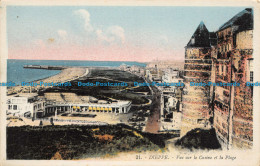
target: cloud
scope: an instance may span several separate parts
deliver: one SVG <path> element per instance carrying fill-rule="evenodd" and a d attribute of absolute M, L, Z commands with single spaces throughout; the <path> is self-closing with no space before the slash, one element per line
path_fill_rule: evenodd
<path fill-rule="evenodd" d="M 67 32 L 64 30 L 58 30 L 57 32 L 60 38 L 61 37 L 62 39 L 66 39 L 67 35 Z"/>
<path fill-rule="evenodd" d="M 123 43 L 125 42 L 125 38 L 124 29 L 122 27 L 118 26 L 112 26 L 108 28 L 109 33 L 110 33 L 121 40 L 122 44 Z"/>
<path fill-rule="evenodd" d="M 96 31 L 97 39 L 102 42 L 105 42 L 110 44 L 117 43 L 124 44 L 125 42 L 125 38 L 124 29 L 122 27 L 118 26 L 110 26 L 110 28 L 109 26 L 105 32 L 100 29 L 97 29 Z"/>
<path fill-rule="evenodd" d="M 115 44 L 124 44 L 125 42 L 125 34 L 124 30 L 121 26 L 115 25 L 108 27 L 109 28 L 100 29 L 96 27 L 93 27 L 90 20 L 90 13 L 86 10 L 84 9 L 74 10 L 73 14 L 80 18 L 80 19 L 84 21 L 84 29 L 87 33 L 88 31 L 88 40 L 94 37 L 94 40 L 98 40 L 100 42 L 104 44 L 110 44 L 108 45 Z M 93 35 L 95 36 L 90 36 Z M 92 33 L 93 32 L 95 33 Z"/>
<path fill-rule="evenodd" d="M 92 32 L 93 30 L 93 28 L 90 22 L 90 15 L 88 11 L 84 9 L 81 9 L 74 11 L 74 14 L 79 17 L 84 21 L 84 29 L 88 32 Z"/>
<path fill-rule="evenodd" d="M 114 41 L 115 40 L 114 37 L 108 37 L 102 30 L 98 29 L 96 31 L 97 39 L 102 42 L 104 41 L 110 43 Z"/>

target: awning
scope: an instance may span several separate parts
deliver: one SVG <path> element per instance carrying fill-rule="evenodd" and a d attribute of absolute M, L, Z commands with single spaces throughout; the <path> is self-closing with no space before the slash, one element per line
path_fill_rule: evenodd
<path fill-rule="evenodd" d="M 112 111 L 112 108 L 109 108 L 109 111 Z"/>
<path fill-rule="evenodd" d="M 92 110 L 92 107 L 87 108 L 90 110 Z"/>

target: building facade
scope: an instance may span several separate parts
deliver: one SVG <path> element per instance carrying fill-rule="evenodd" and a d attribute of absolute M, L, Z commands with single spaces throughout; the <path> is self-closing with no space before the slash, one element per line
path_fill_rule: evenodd
<path fill-rule="evenodd" d="M 23 94 L 8 96 L 7 99 L 7 115 L 10 114 L 21 117 L 37 117 L 37 113 L 39 112 L 43 112 L 45 108 L 45 104 L 46 104 L 44 100 L 37 97 L 37 94 L 30 93 L 28 94 L 25 93 Z"/>
<path fill-rule="evenodd" d="M 131 107 L 131 102 L 129 101 L 119 101 L 115 103 L 104 104 L 96 103 L 57 103 L 49 105 L 47 104 L 43 113 L 40 117 L 49 116 L 55 115 L 55 117 L 59 114 L 61 113 L 68 112 L 72 113 L 75 112 L 97 113 L 111 113 L 118 114 L 116 113 L 124 114 L 128 113 Z"/>
<path fill-rule="evenodd" d="M 253 15 L 251 9 L 245 9 L 221 26 L 217 32 L 218 40 L 216 48 L 215 56 L 213 56 L 213 66 L 215 74 L 212 79 L 217 83 L 239 83 L 239 86 L 216 86 L 214 89 L 214 99 L 213 103 L 214 119 L 214 128 L 215 128 L 220 141 L 227 145 L 227 148 L 236 147 L 242 148 L 243 147 L 252 147 L 253 135 L 253 88 L 245 84 L 253 81 L 253 74 L 252 65 L 253 59 L 252 55 L 253 51 Z"/>
<path fill-rule="evenodd" d="M 247 86 L 247 83 L 253 82 L 253 10 L 248 8 L 239 13 L 222 25 L 216 33 L 209 32 L 203 23 L 200 24 L 187 45 L 185 51 L 185 66 L 184 77 L 185 87 L 183 93 L 183 110 L 182 123 L 184 130 L 181 135 L 194 128 L 207 128 L 210 122 L 215 129 L 219 140 L 225 148 L 229 149 L 233 147 L 244 148 L 251 148 L 253 141 L 253 86 Z M 215 83 L 215 86 L 189 86 L 190 82 L 210 82 Z M 222 85 L 225 83 L 230 85 Z"/>
<path fill-rule="evenodd" d="M 110 102 L 103 100 L 99 100 L 91 96 L 79 96 L 74 93 L 45 93 L 44 96 L 46 100 L 46 104 L 44 112 L 42 113 L 40 117 L 56 115 L 66 112 L 79 112 L 100 113 L 128 113 L 131 108 L 132 103 L 129 101 L 117 100 Z"/>

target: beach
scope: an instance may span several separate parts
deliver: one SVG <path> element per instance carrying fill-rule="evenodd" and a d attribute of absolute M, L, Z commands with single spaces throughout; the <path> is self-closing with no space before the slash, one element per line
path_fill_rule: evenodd
<path fill-rule="evenodd" d="M 89 69 L 87 68 L 67 68 L 63 70 L 58 74 L 44 79 L 37 81 L 37 83 L 41 82 L 48 83 L 59 83 L 68 82 L 84 76 L 88 75 L 89 71 Z"/>
<path fill-rule="evenodd" d="M 81 77 L 85 76 L 89 74 L 89 69 L 87 68 L 78 68 L 74 67 L 72 68 L 68 68 L 64 69 L 59 73 L 55 75 L 42 79 L 35 81 L 32 82 L 35 83 L 40 84 L 40 82 L 47 83 L 62 83 L 71 81 Z M 20 93 L 26 93 L 35 92 L 40 89 L 38 88 L 43 88 L 44 86 L 45 85 L 39 86 L 24 86 L 18 85 L 20 86 L 10 87 L 10 89 L 8 91 L 8 96 L 9 94 Z M 37 69 L 31 69 L 34 70 L 39 70 Z"/>

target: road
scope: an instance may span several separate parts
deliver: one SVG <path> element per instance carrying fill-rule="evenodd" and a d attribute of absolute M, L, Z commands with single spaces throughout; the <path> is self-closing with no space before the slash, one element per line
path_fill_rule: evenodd
<path fill-rule="evenodd" d="M 155 86 L 151 86 L 151 88 L 153 92 L 152 104 L 151 109 L 151 114 L 148 118 L 148 120 L 146 124 L 146 130 L 144 131 L 151 133 L 158 133 L 158 132 L 160 128 L 160 124 L 159 120 L 160 118 L 161 102 L 161 92 Z"/>
<path fill-rule="evenodd" d="M 152 100 L 151 111 L 150 109 L 151 114 L 148 118 L 148 120 L 146 124 L 145 132 L 153 133 L 157 134 L 160 128 L 160 121 L 159 123 L 160 117 L 160 112 L 162 108 L 161 101 L 161 93 L 156 86 L 152 85 L 154 86 L 149 86 L 150 89 L 153 97 L 152 96 Z M 152 84 L 153 83 L 149 81 L 144 77 L 142 77 L 146 83 Z M 136 75 L 140 77 L 140 76 L 134 73 L 130 72 L 131 73 Z"/>

